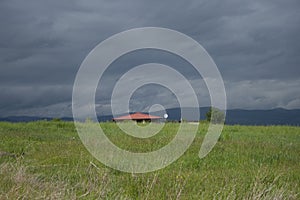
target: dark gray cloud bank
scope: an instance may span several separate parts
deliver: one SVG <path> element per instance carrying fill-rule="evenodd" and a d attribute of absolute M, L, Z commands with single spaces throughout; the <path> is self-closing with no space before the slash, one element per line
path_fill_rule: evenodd
<path fill-rule="evenodd" d="M 0 6 L 0 116 L 16 115 L 71 116 L 71 109 L 72 89 L 77 70 L 85 57 L 97 44 L 112 35 L 125 30 L 138 27 L 151 26 L 170 28 L 181 32 L 191 37 L 200 43 L 205 48 L 215 61 L 224 79 L 227 95 L 229 108 L 260 109 L 267 109 L 279 107 L 291 109 L 300 108 L 300 10 L 300 2 L 296 0 L 243 1 L 237 0 L 220 1 L 212 0 L 201 1 L 197 0 L 191 1 L 168 0 L 164 1 L 104 1 L 94 0 L 90 1 L 76 0 L 59 1 L 55 0 L 48 1 L 30 0 L 23 1 L 9 0 L 1 0 Z M 179 68 L 199 91 L 198 96 L 202 106 L 210 105 L 207 90 L 200 76 L 197 77 L 189 65 L 175 56 L 157 51 L 136 52 L 135 56 L 130 54 L 117 60 L 106 73 L 106 77 L 100 85 L 96 100 L 99 110 L 109 110 L 110 93 L 114 83 L 121 74 L 132 66 L 149 62 L 158 62 Z M 165 107 L 172 107 L 177 105 L 172 94 L 164 88 L 150 89 L 146 87 L 135 92 L 131 107 L 138 110 L 148 109 L 154 102 L 156 96 Z"/>

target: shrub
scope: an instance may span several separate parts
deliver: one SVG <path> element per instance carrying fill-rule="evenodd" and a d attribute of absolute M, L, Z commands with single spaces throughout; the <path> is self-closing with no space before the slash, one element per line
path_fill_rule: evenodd
<path fill-rule="evenodd" d="M 225 115 L 224 112 L 216 108 L 211 107 L 207 113 L 206 112 L 206 117 L 207 121 L 217 124 L 220 123 L 224 123 L 225 119 Z"/>

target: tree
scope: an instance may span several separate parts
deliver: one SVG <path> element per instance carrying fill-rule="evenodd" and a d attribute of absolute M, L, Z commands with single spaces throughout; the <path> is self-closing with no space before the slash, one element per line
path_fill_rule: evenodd
<path fill-rule="evenodd" d="M 216 108 L 212 107 L 211 106 L 209 110 L 206 114 L 206 120 L 215 124 L 222 123 L 225 121 L 225 116 L 224 112 Z"/>

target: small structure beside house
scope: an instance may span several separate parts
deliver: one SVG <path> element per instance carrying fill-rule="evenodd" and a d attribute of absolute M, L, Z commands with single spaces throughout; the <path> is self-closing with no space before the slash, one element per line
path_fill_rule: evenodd
<path fill-rule="evenodd" d="M 152 115 L 139 112 L 138 112 L 131 114 L 127 115 L 114 118 L 113 117 L 113 121 L 125 121 L 132 120 L 140 123 L 140 122 L 144 123 L 146 122 L 157 121 L 161 121 L 159 120 L 163 118 L 161 117 Z"/>

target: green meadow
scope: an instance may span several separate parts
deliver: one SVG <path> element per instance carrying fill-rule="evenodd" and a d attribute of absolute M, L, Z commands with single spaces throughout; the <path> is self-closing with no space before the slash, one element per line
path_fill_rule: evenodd
<path fill-rule="evenodd" d="M 300 127 L 284 126 L 232 126 L 226 125 L 218 142 L 211 152 L 204 159 L 199 159 L 198 154 L 208 126 L 207 122 L 201 122 L 196 138 L 188 150 L 175 162 L 163 169 L 153 172 L 141 174 L 125 173 L 107 167 L 91 156 L 82 143 L 72 122 L 52 121 L 38 121 L 27 123 L 0 123 L 0 199 L 153 199 L 300 199 Z M 160 133 L 150 138 L 144 139 L 135 138 L 125 134 L 113 123 L 100 123 L 108 138 L 119 147 L 134 152 L 144 152 L 156 150 L 169 143 L 175 135 L 179 125 L 178 123 L 167 123 Z"/>

